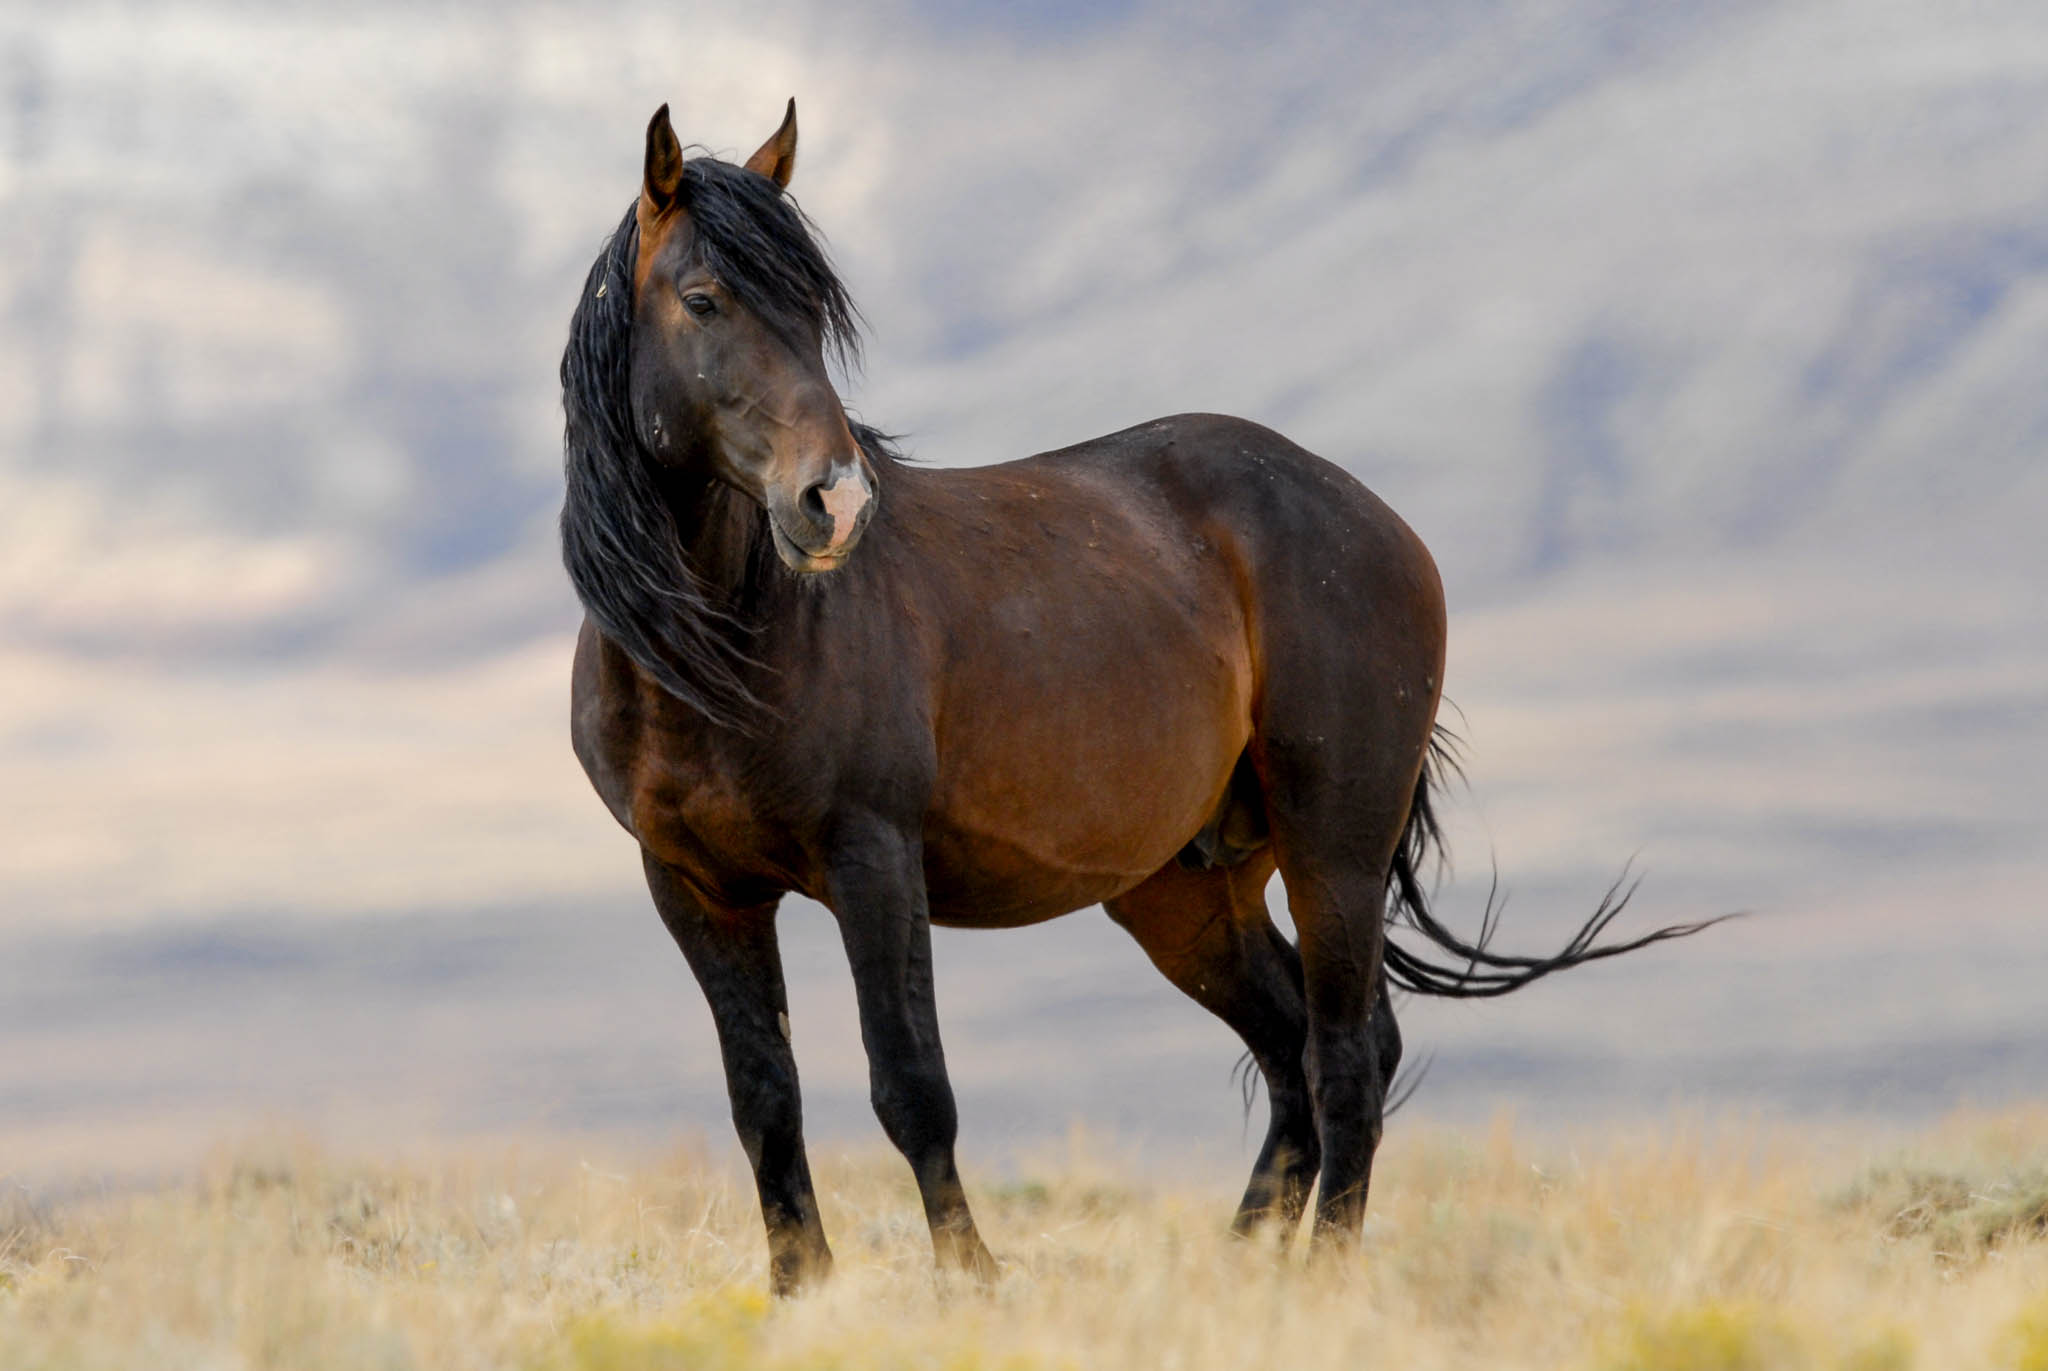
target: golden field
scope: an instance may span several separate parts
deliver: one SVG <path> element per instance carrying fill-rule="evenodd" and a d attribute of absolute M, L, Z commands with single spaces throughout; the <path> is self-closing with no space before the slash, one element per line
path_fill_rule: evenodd
<path fill-rule="evenodd" d="M 0 1368 L 41 1368 L 516 1368 L 526 1371 L 700 1368 L 1186 1368 L 1524 1367 L 1675 1371 L 2048 1368 L 2048 1111 L 1956 1117 L 1920 1134 L 1878 1142 L 1843 1132 L 1640 1126 L 1569 1144 L 1520 1141 L 1506 1124 L 1467 1134 L 1394 1122 L 1381 1155 L 1365 1242 L 1324 1259 L 1226 1236 L 1232 1187 L 1168 1179 L 1140 1158 L 1108 1164 L 1072 1155 L 969 1187 L 1004 1274 L 992 1289 L 936 1278 L 908 1172 L 892 1154 L 813 1155 L 839 1272 L 824 1290 L 780 1305 L 765 1298 L 765 1251 L 750 1186 L 733 1168 L 688 1152 L 624 1165 L 534 1145 L 405 1162 L 344 1158 L 305 1144 L 259 1141 L 225 1151 L 183 1181 L 55 1199 L 11 1181 L 0 1204 Z"/>

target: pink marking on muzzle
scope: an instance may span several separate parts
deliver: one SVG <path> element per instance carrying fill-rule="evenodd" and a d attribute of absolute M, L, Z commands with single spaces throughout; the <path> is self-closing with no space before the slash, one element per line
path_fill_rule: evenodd
<path fill-rule="evenodd" d="M 872 497 L 872 491 L 863 471 L 857 465 L 846 468 L 835 468 L 833 483 L 818 487 L 819 498 L 832 524 L 831 540 L 820 555 L 830 557 L 842 552 L 857 529 L 860 514 Z"/>

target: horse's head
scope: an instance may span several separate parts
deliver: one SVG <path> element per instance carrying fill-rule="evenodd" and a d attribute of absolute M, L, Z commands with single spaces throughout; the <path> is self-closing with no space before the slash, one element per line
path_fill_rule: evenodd
<path fill-rule="evenodd" d="M 781 126 L 741 169 L 707 158 L 686 162 L 664 104 L 648 127 L 643 188 L 638 204 L 631 365 L 632 419 L 645 450 L 663 465 L 710 475 L 739 489 L 765 509 L 780 559 L 799 572 L 831 571 L 851 554 L 875 508 L 875 472 L 855 438 L 826 370 L 825 346 L 851 334 L 850 306 L 794 206 L 783 194 L 794 167 L 797 135 L 793 100 Z"/>

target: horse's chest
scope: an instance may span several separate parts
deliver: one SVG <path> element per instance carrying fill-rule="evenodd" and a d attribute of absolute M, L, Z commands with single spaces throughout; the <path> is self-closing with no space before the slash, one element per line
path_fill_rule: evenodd
<path fill-rule="evenodd" d="M 678 727 L 671 708 L 596 656 L 594 648 L 588 656 L 580 652 L 572 709 L 572 741 L 589 780 L 615 818 L 651 856 L 690 875 L 699 888 L 735 902 L 750 903 L 767 897 L 768 890 L 801 885 L 801 858 L 791 837 L 791 826 L 763 806 L 761 777 L 743 786 L 738 768 L 723 763 L 718 749 L 689 727 Z"/>

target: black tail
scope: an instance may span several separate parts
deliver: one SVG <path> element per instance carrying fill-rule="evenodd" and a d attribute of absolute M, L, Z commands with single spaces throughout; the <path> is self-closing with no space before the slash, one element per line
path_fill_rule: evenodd
<path fill-rule="evenodd" d="M 1385 972 L 1397 987 L 1418 994 L 1450 998 L 1484 998 L 1509 993 L 1553 972 L 1695 933 L 1734 915 L 1665 927 L 1629 941 L 1596 946 L 1596 941 L 1626 907 L 1638 884 L 1627 868 L 1603 896 L 1595 911 L 1560 951 L 1548 957 L 1511 956 L 1490 951 L 1502 907 L 1497 877 L 1489 892 L 1476 939 L 1467 943 L 1437 919 L 1430 910 L 1419 873 L 1433 856 L 1441 858 L 1442 835 L 1433 801 L 1446 775 L 1462 776 L 1456 737 L 1439 724 L 1435 727 L 1405 829 L 1395 855 L 1387 909 L 1389 932 L 1384 951 Z M 1460 966 L 1434 962 L 1399 945 L 1390 933 L 1404 924 L 1464 964 Z"/>

